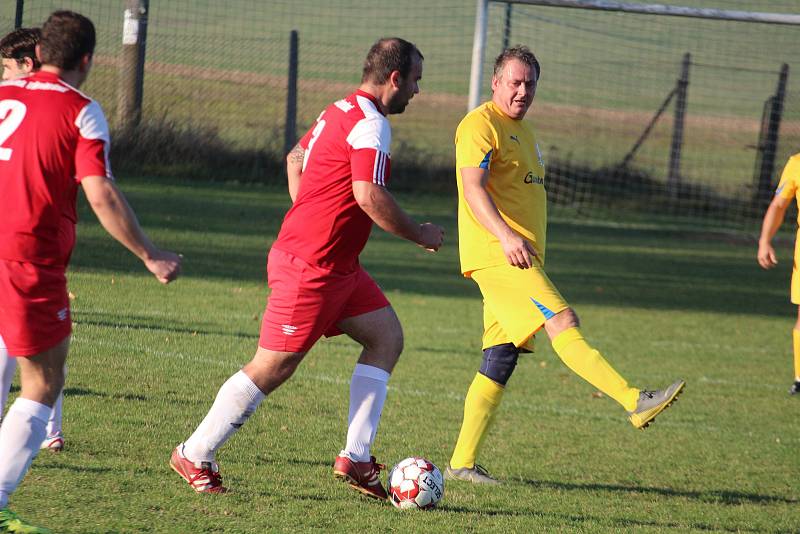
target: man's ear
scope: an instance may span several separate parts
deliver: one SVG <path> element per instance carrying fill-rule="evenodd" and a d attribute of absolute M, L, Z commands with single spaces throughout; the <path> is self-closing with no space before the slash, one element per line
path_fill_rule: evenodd
<path fill-rule="evenodd" d="M 35 68 L 34 60 L 31 58 L 26 56 L 23 59 L 24 64 L 25 72 L 31 72 L 36 69 Z"/>
<path fill-rule="evenodd" d="M 41 64 L 41 49 L 40 44 L 36 44 L 35 47 L 35 53 L 36 57 L 39 61 Z"/>
<path fill-rule="evenodd" d="M 399 71 L 395 70 L 390 73 L 389 80 L 390 84 L 395 88 L 399 88 L 401 84 L 401 75 Z"/>
<path fill-rule="evenodd" d="M 93 57 L 92 53 L 88 53 L 81 57 L 80 64 L 79 63 L 81 72 L 87 72 L 91 66 Z"/>

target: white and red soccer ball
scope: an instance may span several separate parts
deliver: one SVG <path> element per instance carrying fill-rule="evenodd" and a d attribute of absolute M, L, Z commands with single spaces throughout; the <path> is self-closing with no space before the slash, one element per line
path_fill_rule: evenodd
<path fill-rule="evenodd" d="M 444 480 L 441 472 L 432 462 L 420 457 L 409 457 L 396 464 L 389 473 L 388 482 L 389 499 L 394 506 L 401 509 L 431 509 L 444 497 Z"/>

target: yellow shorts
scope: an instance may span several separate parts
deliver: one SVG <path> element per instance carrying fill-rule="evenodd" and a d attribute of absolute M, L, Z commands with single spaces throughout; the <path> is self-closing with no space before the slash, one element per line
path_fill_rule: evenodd
<path fill-rule="evenodd" d="M 484 349 L 498 344 L 511 343 L 518 347 L 533 350 L 533 336 L 544 324 L 546 320 L 569 307 L 566 302 L 538 263 L 532 267 L 524 270 L 507 264 L 472 271 L 470 276 L 479 285 L 484 301 L 484 331 L 482 343 Z"/>

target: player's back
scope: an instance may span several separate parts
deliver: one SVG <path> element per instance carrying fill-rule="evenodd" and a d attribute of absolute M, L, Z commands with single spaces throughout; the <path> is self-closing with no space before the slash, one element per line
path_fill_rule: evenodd
<path fill-rule="evenodd" d="M 332 104 L 321 114 L 313 128 L 301 139 L 300 144 L 305 150 L 304 167 L 296 200 L 287 214 L 274 246 L 299 257 L 309 263 L 333 270 L 348 272 L 354 270 L 358 263 L 357 258 L 367 241 L 373 222 L 355 200 L 352 181 L 365 180 L 384 186 L 390 173 L 390 156 L 391 130 L 388 121 L 377 108 L 373 97 L 359 90 L 353 94 Z"/>
<path fill-rule="evenodd" d="M 91 175 L 111 176 L 107 160 L 108 142 L 108 127 L 98 104 L 49 72 L 39 72 L 27 77 L 0 83 L 0 177 L 0 212 L 3 216 L 0 226 L 0 258 L 49 265 L 65 265 L 74 244 L 74 225 L 77 219 L 75 204 L 78 184 L 81 178 Z"/>

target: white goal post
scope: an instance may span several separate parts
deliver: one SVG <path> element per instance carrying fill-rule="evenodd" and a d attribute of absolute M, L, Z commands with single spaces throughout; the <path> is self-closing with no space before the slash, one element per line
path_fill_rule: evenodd
<path fill-rule="evenodd" d="M 477 0 L 468 104 L 468 110 L 472 110 L 480 104 L 480 98 L 482 82 L 482 67 L 484 60 L 488 20 L 488 8 L 490 1 L 506 3 L 593 10 L 613 11 L 668 16 L 685 17 L 791 25 L 800 25 L 800 15 L 794 14 L 741 11 L 664 5 L 627 3 L 605 0 Z"/>

